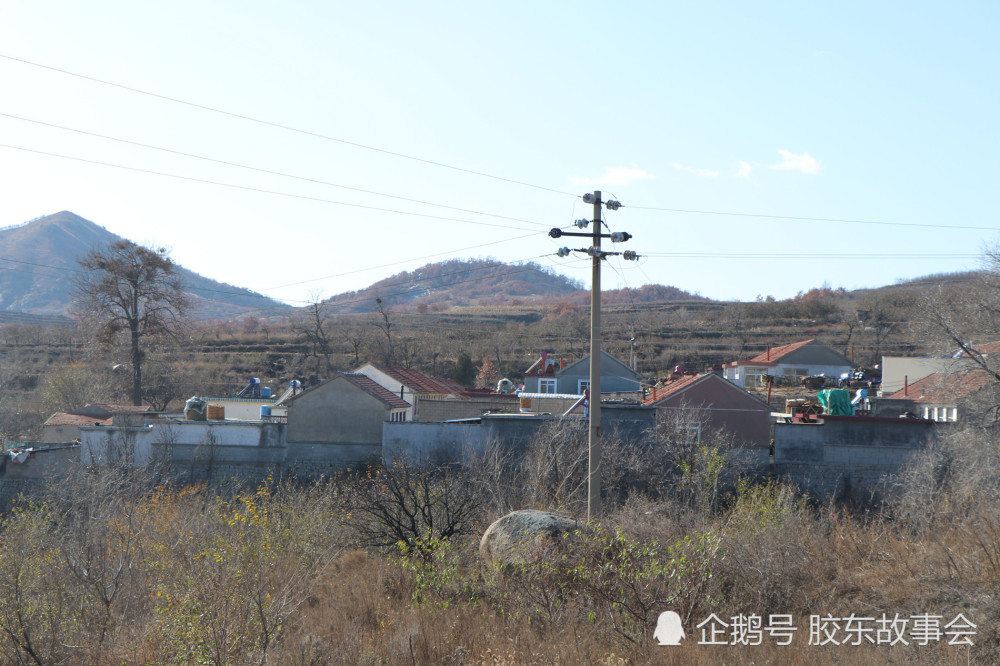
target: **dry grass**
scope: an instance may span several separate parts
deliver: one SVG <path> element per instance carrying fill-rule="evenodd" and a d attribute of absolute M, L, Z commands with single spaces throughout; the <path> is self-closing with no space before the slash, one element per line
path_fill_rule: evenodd
<path fill-rule="evenodd" d="M 711 513 L 665 501 L 637 500 L 606 517 L 600 528 L 534 553 L 519 566 L 487 567 L 478 558 L 476 537 L 433 539 L 408 549 L 360 550 L 345 519 L 344 496 L 337 487 L 259 489 L 224 498 L 204 488 L 146 491 L 136 480 L 93 476 L 69 493 L 74 502 L 54 500 L 43 506 L 25 506 L 6 517 L 0 536 L 0 663 L 415 664 L 742 664 L 999 663 L 997 592 L 1000 588 L 1000 521 L 989 506 L 965 505 L 961 514 L 919 530 L 886 516 L 855 518 L 831 507 L 814 508 L 781 485 L 743 486 L 727 508 Z M 939 614 L 948 621 L 960 612 L 978 625 L 974 648 L 947 646 L 947 639 L 928 645 L 809 645 L 809 615 L 860 616 Z M 699 646 L 697 624 L 714 612 L 719 616 L 792 614 L 799 629 L 791 646 L 764 645 Z M 680 647 L 661 647 L 651 638 L 659 612 L 669 609 L 682 613 L 688 638 Z"/>

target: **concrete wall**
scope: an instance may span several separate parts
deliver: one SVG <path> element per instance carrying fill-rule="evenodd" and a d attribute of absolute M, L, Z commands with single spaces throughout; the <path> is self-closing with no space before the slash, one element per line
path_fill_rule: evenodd
<path fill-rule="evenodd" d="M 936 429 L 932 422 L 860 417 L 826 417 L 819 424 L 775 423 L 774 462 L 775 472 L 796 482 L 813 493 L 821 496 L 859 490 L 876 485 L 885 476 L 898 473 L 910 458 L 936 437 Z"/>
<path fill-rule="evenodd" d="M 459 461 L 470 451 L 477 451 L 490 441 L 501 441 L 505 449 L 516 455 L 524 451 L 531 440 L 544 425 L 562 420 L 556 415 L 524 414 L 487 414 L 482 416 L 479 424 L 410 422 L 384 425 L 383 459 L 389 461 L 402 459 L 423 460 L 430 454 Z M 641 406 L 602 405 L 602 437 L 620 437 L 630 441 L 642 441 L 647 438 L 655 423 L 655 409 Z M 580 415 L 565 417 L 570 422 L 586 427 L 587 420 Z"/>
<path fill-rule="evenodd" d="M 382 460 L 386 465 L 395 462 L 453 461 L 464 460 L 469 453 L 481 451 L 488 439 L 489 430 L 481 424 L 412 422 L 410 423 L 386 423 L 383 433 Z"/>
<path fill-rule="evenodd" d="M 81 429 L 81 446 L 79 450 L 79 461 L 85 465 L 106 463 L 117 460 L 128 460 L 137 467 L 160 461 L 185 466 L 195 462 L 220 466 L 251 467 L 280 465 L 284 458 L 286 426 L 282 424 L 251 422 L 205 421 L 164 421 L 140 427 L 89 427 Z"/>
<path fill-rule="evenodd" d="M 226 419 L 243 420 L 260 420 L 260 406 L 272 406 L 277 398 L 266 399 L 232 398 L 217 398 L 205 397 L 204 399 L 208 404 L 217 405 L 224 407 Z"/>
<path fill-rule="evenodd" d="M 439 398 L 420 398 L 420 422 L 437 422 L 449 420 L 472 418 L 477 418 L 487 411 L 502 412 L 519 412 L 519 403 L 516 396 L 490 398 L 486 397 L 482 398 L 477 397 L 466 400 Z"/>
<path fill-rule="evenodd" d="M 80 454 L 79 446 L 68 446 L 33 452 L 24 463 L 16 464 L 6 455 L 0 456 L 0 511 L 8 511 L 16 499 L 22 495 L 27 498 L 37 495 L 64 477 L 77 466 Z"/>

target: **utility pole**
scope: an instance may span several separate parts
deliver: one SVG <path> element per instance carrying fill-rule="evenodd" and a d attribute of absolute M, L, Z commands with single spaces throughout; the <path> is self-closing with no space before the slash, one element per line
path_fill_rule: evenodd
<path fill-rule="evenodd" d="M 572 251 L 582 252 L 592 256 L 591 324 L 589 405 L 588 490 L 588 522 L 599 518 L 601 511 L 601 321 L 601 262 L 609 255 L 620 255 L 627 260 L 637 260 L 638 256 L 634 251 L 610 252 L 601 250 L 601 238 L 609 238 L 615 243 L 628 241 L 632 236 L 626 232 L 602 233 L 602 204 L 615 211 L 622 205 L 617 201 L 602 202 L 600 190 L 582 196 L 584 203 L 593 203 L 593 220 L 576 220 L 575 225 L 581 229 L 589 224 L 593 225 L 591 233 L 575 232 L 565 232 L 558 228 L 550 229 L 549 236 L 553 238 L 564 236 L 591 237 L 592 247 L 573 250 L 563 247 L 556 253 L 561 257 L 565 257 Z"/>
<path fill-rule="evenodd" d="M 588 523 L 601 515 L 601 350 L 601 280 L 601 204 L 601 192 L 596 190 L 593 194 L 593 236 L 591 308 L 590 375 L 588 470 Z"/>

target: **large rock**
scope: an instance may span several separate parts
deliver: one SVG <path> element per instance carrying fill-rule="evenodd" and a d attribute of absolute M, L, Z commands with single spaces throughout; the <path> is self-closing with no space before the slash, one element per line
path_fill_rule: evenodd
<path fill-rule="evenodd" d="M 558 543 L 564 534 L 572 532 L 581 527 L 581 523 L 572 517 L 549 512 L 533 510 L 519 510 L 502 517 L 489 526 L 482 537 L 479 548 L 481 557 L 487 564 L 522 559 L 527 552 L 540 550 L 549 544 Z"/>

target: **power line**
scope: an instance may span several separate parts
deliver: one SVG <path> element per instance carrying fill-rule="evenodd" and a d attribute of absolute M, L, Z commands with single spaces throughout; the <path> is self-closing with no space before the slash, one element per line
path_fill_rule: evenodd
<path fill-rule="evenodd" d="M 385 193 L 277 171 L 260 168 L 157 146 L 83 130 L 0 112 L 0 116 L 84 135 L 158 151 L 208 162 L 301 181 L 349 190 L 403 201 L 485 216 L 548 227 L 547 223 L 489 213 Z"/>
<path fill-rule="evenodd" d="M 871 253 L 867 254 L 857 253 L 729 253 L 707 252 L 650 252 L 641 255 L 645 257 L 660 258 L 677 258 L 681 259 L 692 258 L 749 259 L 871 259 L 931 259 L 944 258 L 948 259 L 965 258 L 981 258 L 980 254 L 944 254 L 938 253 L 916 254 L 882 253 Z"/>
<path fill-rule="evenodd" d="M 575 194 L 551 188 L 431 160 L 381 148 L 371 146 L 249 116 L 140 89 L 34 62 L 0 53 L 0 58 L 6 59 L 89 81 L 206 111 L 300 134 L 417 162 L 500 181 L 554 193 L 577 197 Z"/>
<path fill-rule="evenodd" d="M 640 206 L 628 206 L 633 209 L 692 214 L 758 218 L 803 221 L 843 223 L 890 226 L 965 230 L 1000 231 L 1000 228 L 992 227 L 929 224 L 918 223 L 888 222 L 883 221 L 793 216 L 731 212 Z"/>
<path fill-rule="evenodd" d="M 396 214 L 485 226 L 493 228 L 504 228 L 523 231 L 533 231 L 525 228 L 470 220 L 460 219 L 407 211 L 398 210 L 313 197 L 266 189 L 240 185 L 133 167 L 48 152 L 0 143 L 0 147 L 85 163 L 103 166 L 130 171 L 225 187 L 241 190 L 268 194 L 297 199 Z"/>

